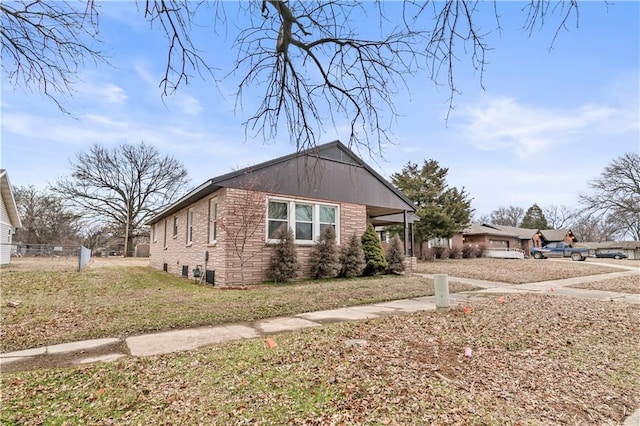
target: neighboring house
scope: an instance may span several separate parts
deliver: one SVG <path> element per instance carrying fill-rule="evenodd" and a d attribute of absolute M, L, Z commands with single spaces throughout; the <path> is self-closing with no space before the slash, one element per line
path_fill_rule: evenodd
<path fill-rule="evenodd" d="M 563 241 L 572 244 L 577 241 L 571 230 L 566 229 L 556 230 L 540 230 L 500 225 L 475 223 L 470 225 L 460 233 L 453 236 L 452 243 L 453 247 L 461 248 L 466 245 L 472 245 L 483 249 L 488 252 L 492 252 L 492 257 L 501 257 L 499 252 L 519 251 L 528 256 L 532 247 L 541 247 L 549 243 Z"/>
<path fill-rule="evenodd" d="M 20 219 L 12 189 L 6 170 L 0 168 L 0 192 L 1 196 L 0 217 L 0 265 L 10 264 L 12 244 L 12 238 L 16 229 L 22 227 Z"/>
<path fill-rule="evenodd" d="M 577 238 L 574 235 L 570 229 L 561 229 L 557 230 L 551 229 L 545 230 L 540 230 L 535 234 L 533 238 L 533 242 L 535 247 L 541 247 L 553 242 L 565 242 L 571 245 L 577 242 Z"/>
<path fill-rule="evenodd" d="M 640 260 L 640 241 L 621 241 L 619 242 L 586 242 L 577 244 L 581 247 L 585 247 L 589 248 L 589 254 L 594 257 L 596 253 L 609 252 L 620 252 L 626 255 L 628 260 Z"/>
<path fill-rule="evenodd" d="M 310 277 L 308 255 L 320 233 L 327 226 L 333 227 L 339 244 L 345 244 L 353 233 L 360 237 L 370 222 L 374 227 L 403 223 L 405 232 L 405 252 L 414 266 L 412 225 L 415 209 L 413 203 L 338 140 L 304 152 L 296 153 L 210 179 L 162 211 L 147 223 L 151 228 L 150 266 L 175 274 L 191 278 L 196 267 L 205 274 L 205 280 L 216 285 L 231 285 L 241 282 L 241 270 L 237 247 L 243 247 L 245 283 L 259 282 L 269 279 L 269 264 L 278 229 L 282 225 L 288 225 L 295 233 L 298 258 L 301 262 L 298 278 Z"/>
<path fill-rule="evenodd" d="M 491 257 L 523 257 L 529 254 L 532 238 L 536 231 L 532 229 L 518 228 L 498 225 L 486 224 L 472 223 L 460 233 L 453 236 L 452 241 L 452 247 L 459 248 L 469 245 L 485 250 L 485 255 L 491 254 Z M 513 256 L 507 254 L 511 252 L 516 254 Z"/>

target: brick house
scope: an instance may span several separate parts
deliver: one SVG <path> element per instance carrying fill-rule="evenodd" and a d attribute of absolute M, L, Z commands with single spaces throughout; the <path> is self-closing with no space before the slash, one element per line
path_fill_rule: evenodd
<path fill-rule="evenodd" d="M 210 179 L 159 213 L 146 224 L 151 225 L 150 266 L 175 274 L 192 278 L 195 267 L 202 272 L 206 282 L 223 286 L 241 283 L 240 253 L 243 259 L 245 284 L 268 280 L 268 268 L 277 229 L 282 225 L 288 225 L 294 231 L 298 256 L 301 266 L 298 278 L 310 277 L 308 258 L 311 248 L 322 230 L 328 225 L 334 228 L 339 246 L 346 243 L 353 233 L 361 237 L 368 223 L 377 226 L 393 224 L 405 224 L 405 252 L 414 266 L 412 225 L 415 209 L 413 203 L 338 140 L 310 150 L 296 153 Z"/>
<path fill-rule="evenodd" d="M 523 228 L 509 226 L 479 223 L 472 223 L 461 232 L 453 236 L 451 242 L 451 247 L 461 248 L 466 245 L 472 245 L 488 251 L 499 251 L 520 250 L 525 255 L 529 256 L 531 247 L 541 247 L 551 242 L 558 242 L 563 241 L 572 244 L 577 240 L 570 229 L 562 229 L 558 230 L 548 229 L 544 230 Z"/>

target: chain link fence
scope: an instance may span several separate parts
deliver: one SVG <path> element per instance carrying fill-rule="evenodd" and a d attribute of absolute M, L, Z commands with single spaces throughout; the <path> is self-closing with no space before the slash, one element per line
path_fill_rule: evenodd
<path fill-rule="evenodd" d="M 74 258 L 77 259 L 78 271 L 82 270 L 89 262 L 91 258 L 91 250 L 83 246 L 73 245 L 69 246 L 65 246 L 46 244 L 13 244 L 11 247 L 11 257 L 24 258 L 35 258 L 57 260 L 66 259 L 72 261 Z"/>

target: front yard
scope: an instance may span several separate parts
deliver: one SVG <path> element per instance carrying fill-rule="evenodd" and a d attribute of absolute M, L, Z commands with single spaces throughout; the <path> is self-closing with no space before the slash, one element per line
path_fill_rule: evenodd
<path fill-rule="evenodd" d="M 125 358 L 112 363 L 4 374 L 1 378 L 2 396 L 0 423 L 32 425 L 49 424 L 159 424 L 280 425 L 284 424 L 497 425 L 589 424 L 618 425 L 640 405 L 639 311 L 636 306 L 539 295 L 509 295 L 501 299 L 492 298 L 443 313 L 427 312 L 337 324 L 272 336 L 278 347 L 268 349 L 263 338 L 218 345 L 192 351 L 145 358 Z M 465 357 L 465 348 L 471 349 L 471 357 Z"/>
<path fill-rule="evenodd" d="M 306 281 L 287 284 L 250 286 L 248 290 L 221 290 L 146 267 L 138 266 L 114 266 L 106 261 L 79 273 L 74 271 L 73 265 L 65 270 L 58 262 L 55 271 L 40 270 L 30 259 L 29 268 L 23 268 L 18 258 L 13 267 L 2 271 L 3 304 L 0 308 L 1 344 L 0 351 L 4 352 L 73 341 L 104 337 L 121 337 L 155 331 L 246 321 L 340 307 L 367 304 L 396 299 L 433 295 L 433 284 L 430 279 L 413 276 L 384 276 L 343 280 Z M 451 283 L 450 290 L 454 292 L 472 289 L 468 285 Z M 45 259 L 43 269 L 49 269 Z"/>
<path fill-rule="evenodd" d="M 445 313 L 425 312 L 334 324 L 272 336 L 278 346 L 269 349 L 262 338 L 235 342 L 179 353 L 63 368 L 52 368 L 1 374 L 0 424 L 51 424 L 257 424 L 268 425 L 295 424 L 471 424 L 494 425 L 582 424 L 618 425 L 640 405 L 640 331 L 640 312 L 635 305 L 543 295 L 509 295 L 487 298 Z M 249 290 L 218 290 L 141 266 L 111 266 L 104 263 L 77 274 L 60 265 L 47 273 L 17 264 L 2 271 L 2 351 L 95 337 L 121 337 L 146 331 L 215 324 L 432 294 L 432 282 L 426 278 L 388 276 L 347 280 L 307 281 L 292 284 L 252 286 Z M 478 259 L 421 263 L 421 271 L 499 282 L 521 282 L 513 277 L 525 274 L 530 282 L 612 272 L 616 269 L 580 262 L 548 262 Z M 638 287 L 634 276 L 599 282 L 619 292 Z M 451 280 L 452 292 L 467 289 Z"/>

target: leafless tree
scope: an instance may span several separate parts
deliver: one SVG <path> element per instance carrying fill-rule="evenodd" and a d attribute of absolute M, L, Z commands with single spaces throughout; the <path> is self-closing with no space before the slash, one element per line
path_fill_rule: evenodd
<path fill-rule="evenodd" d="M 14 191 L 16 203 L 21 219 L 22 227 L 15 232 L 14 241 L 26 244 L 53 244 L 60 245 L 75 244 L 79 242 L 78 223 L 79 216 L 65 206 L 62 199 L 55 194 L 37 189 L 33 186 L 26 187 L 15 187 Z"/>
<path fill-rule="evenodd" d="M 498 225 L 517 227 L 519 226 L 525 214 L 524 208 L 513 206 L 505 207 L 500 205 L 496 210 L 492 211 L 487 219 L 488 223 Z"/>
<path fill-rule="evenodd" d="M 395 117 L 394 99 L 397 92 L 406 88 L 408 76 L 421 75 L 439 85 L 444 80 L 450 94 L 450 107 L 457 92 L 455 71 L 462 56 L 469 56 L 471 67 L 478 71 L 481 85 L 490 48 L 485 41 L 490 31 L 483 28 L 478 15 L 487 10 L 495 16 L 494 30 L 500 31 L 500 2 L 486 3 L 469 0 L 382 2 L 331 0 L 313 2 L 268 0 L 233 3 L 219 1 L 147 0 L 140 9 L 147 20 L 163 29 L 168 41 L 165 72 L 161 82 L 163 93 L 167 94 L 188 83 L 193 74 L 238 78 L 237 107 L 242 110 L 245 90 L 258 86 L 264 91 L 257 107 L 245 122 L 245 131 L 271 139 L 284 130 L 298 150 L 315 146 L 325 124 L 346 120 L 350 127 L 349 145 L 379 153 Z M 98 12 L 92 0 L 74 3 L 21 0 L 0 5 L 2 24 L 2 68 L 16 82 L 38 87 L 47 95 L 68 92 L 75 73 L 86 59 L 100 61 L 104 57 L 93 47 L 98 39 Z M 531 0 L 523 4 L 523 29 L 531 33 L 554 18 L 557 29 L 552 41 L 578 13 L 578 1 Z M 205 55 L 206 48 L 194 42 L 194 28 L 204 26 L 216 33 L 221 26 L 232 39 L 237 58 L 232 70 L 218 69 Z M 242 16 L 248 24 L 238 28 L 236 14 Z M 236 11 L 230 18 L 226 13 L 231 7 Z"/>
<path fill-rule="evenodd" d="M 98 218 L 121 232 L 125 242 L 125 257 L 131 253 L 131 243 L 133 238 L 146 232 L 144 225 L 159 209 L 175 200 L 187 190 L 188 179 L 187 172 L 181 162 L 168 156 L 162 156 L 156 148 L 142 142 L 137 145 L 125 144 L 110 150 L 96 144 L 91 147 L 88 153 L 79 153 L 71 164 L 72 174 L 68 177 L 60 179 L 52 189 L 80 211 L 85 218 Z"/>
<path fill-rule="evenodd" d="M 572 228 L 574 221 L 578 218 L 579 211 L 564 205 L 551 205 L 542 209 L 548 224 L 551 229 L 563 229 Z"/>
<path fill-rule="evenodd" d="M 617 227 L 617 237 L 640 240 L 640 155 L 633 153 L 627 153 L 614 160 L 606 167 L 599 177 L 591 181 L 589 185 L 592 192 L 579 195 L 579 201 L 583 208 L 583 212 L 601 220 L 605 220 L 610 224 Z"/>
<path fill-rule="evenodd" d="M 229 246 L 238 258 L 240 264 L 241 286 L 245 285 L 244 267 L 246 263 L 262 251 L 264 244 L 258 246 L 250 244 L 257 235 L 263 234 L 265 229 L 266 207 L 266 197 L 264 192 L 255 191 L 251 189 L 257 185 L 250 177 L 246 179 L 247 185 L 243 190 L 228 188 L 222 206 L 221 217 L 216 221 L 224 233 L 222 244 Z"/>
<path fill-rule="evenodd" d="M 587 212 L 583 212 L 575 217 L 571 227 L 572 232 L 579 242 L 600 242 L 611 241 L 615 239 L 615 236 L 618 232 L 616 227 L 611 225 L 608 220 L 597 215 L 591 215 Z"/>

